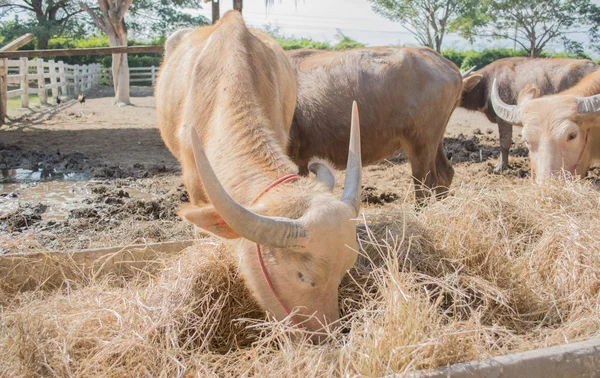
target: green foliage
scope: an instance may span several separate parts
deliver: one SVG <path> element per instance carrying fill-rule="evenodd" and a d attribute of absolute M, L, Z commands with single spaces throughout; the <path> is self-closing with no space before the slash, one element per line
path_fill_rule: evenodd
<path fill-rule="evenodd" d="M 356 41 L 345 35 L 338 29 L 336 36 L 339 40 L 340 41 L 331 48 L 334 50 L 341 50 L 355 48 L 365 47 L 365 44 Z"/>
<path fill-rule="evenodd" d="M 480 52 L 471 50 L 463 52 L 451 49 L 442 50 L 442 55 L 453 62 L 462 70 L 467 70 L 474 66 L 475 66 L 479 69 L 491 63 L 496 60 L 509 57 L 524 56 L 528 56 L 528 53 L 524 50 L 516 50 L 501 48 L 495 49 L 486 49 Z"/>
<path fill-rule="evenodd" d="M 201 15 L 195 16 L 186 11 L 186 8 L 200 8 L 203 3 L 197 0 L 134 0 L 128 14 L 128 26 L 131 30 L 148 35 L 160 35 L 164 37 L 170 34 L 177 29 L 185 27 L 195 27 L 211 23 L 209 19 Z"/>
<path fill-rule="evenodd" d="M 315 41 L 310 38 L 300 38 L 290 37 L 283 35 L 278 27 L 274 27 L 270 25 L 265 25 L 263 29 L 266 33 L 273 37 L 284 50 L 294 50 L 304 48 L 327 50 L 339 50 L 363 47 L 366 45 L 352 39 L 344 34 L 338 29 L 336 36 L 339 41 L 333 46 L 328 42 Z"/>
<path fill-rule="evenodd" d="M 442 51 L 442 55 L 453 62 L 462 70 L 467 70 L 474 66 L 475 66 L 479 69 L 499 59 L 511 57 L 526 57 L 530 54 L 524 49 L 517 50 L 502 48 L 497 48 L 495 49 L 486 49 L 482 51 L 459 51 L 452 49 L 447 49 Z M 578 55 L 565 52 L 559 53 L 542 53 L 540 57 L 557 58 L 591 59 L 586 55 Z"/>
<path fill-rule="evenodd" d="M 304 48 L 318 49 L 327 50 L 331 49 L 330 44 L 326 42 L 322 42 L 314 41 L 309 38 L 302 38 L 298 39 L 290 37 L 279 37 L 275 39 L 281 47 L 285 50 L 292 50 Z"/>
<path fill-rule="evenodd" d="M 13 30 L 21 35 L 27 32 L 33 33 L 35 37 L 35 46 L 39 49 L 48 49 L 48 40 L 54 36 L 59 36 L 80 28 L 79 22 L 77 16 L 81 13 L 81 9 L 76 1 L 36 1 L 14 0 L 5 0 L 0 2 L 0 19 L 14 18 L 16 25 L 13 25 Z M 20 15 L 24 15 L 23 19 L 19 19 Z"/>

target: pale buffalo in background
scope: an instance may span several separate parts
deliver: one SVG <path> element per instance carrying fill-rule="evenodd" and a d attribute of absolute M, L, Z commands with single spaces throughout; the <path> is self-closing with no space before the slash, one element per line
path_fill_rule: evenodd
<path fill-rule="evenodd" d="M 467 109 L 484 113 L 491 122 L 498 124 L 501 150 L 501 157 L 495 171 L 499 172 L 509 168 L 509 152 L 512 141 L 512 125 L 497 117 L 496 113 L 491 105 L 491 92 L 493 79 L 497 80 L 499 93 L 507 104 L 516 104 L 518 95 L 528 84 L 535 85 L 540 91 L 541 95 L 553 94 L 569 88 L 576 84 L 585 76 L 597 70 L 599 66 L 589 60 L 540 58 L 534 59 L 522 57 L 500 59 L 475 72 L 465 80 L 460 106 Z"/>
<path fill-rule="evenodd" d="M 409 159 L 414 179 L 417 200 L 427 196 L 429 189 L 435 189 L 440 193 L 445 192 L 452 182 L 454 171 L 446 157 L 443 144 L 445 128 L 458 100 L 461 90 L 461 74 L 455 65 L 431 49 L 425 48 L 376 47 L 342 51 L 298 50 L 287 53 L 297 71 L 298 87 L 298 99 L 290 136 L 289 155 L 299 165 L 301 172 L 306 175 L 310 158 L 317 157 L 328 159 L 339 169 L 343 169 L 348 151 L 350 113 L 346 111 L 355 98 L 361 110 L 361 147 L 363 164 L 372 164 L 395 155 L 402 150 Z"/>
<path fill-rule="evenodd" d="M 564 171 L 568 172 L 572 175 L 585 175 L 593 161 L 600 161 L 600 70 L 587 76 L 577 85 L 560 93 L 539 98 L 540 90 L 533 86 L 524 89 L 520 95 L 518 105 L 510 105 L 505 103 L 497 89 L 495 81 L 492 90 L 492 104 L 498 116 L 508 123 L 523 126 L 522 135 L 529 149 L 532 177 L 539 183 Z"/>
<path fill-rule="evenodd" d="M 241 271 L 251 291 L 263 307 L 280 319 L 289 315 L 288 310 L 297 309 L 291 318 L 312 331 L 323 330 L 324 324 L 338 320 L 338 287 L 343 276 L 354 264 L 357 258 L 356 221 L 360 205 L 361 170 L 358 114 L 354 112 L 344 191 L 341 200 L 332 195 L 334 183 L 330 168 L 321 162 L 314 162 L 311 167 L 317 174 L 317 179 L 301 178 L 270 187 L 277 179 L 298 173 L 298 168 L 285 153 L 296 100 L 295 74 L 288 58 L 272 38 L 261 32 L 247 29 L 239 13 L 231 10 L 215 25 L 176 34 L 174 39 L 167 42 L 166 55 L 155 90 L 156 102 L 160 132 L 167 146 L 182 165 L 183 180 L 193 203 L 180 214 L 193 224 L 223 238 L 232 239 L 239 257 Z M 346 105 L 345 113 L 350 114 L 352 102 Z M 350 129 L 350 118 L 345 128 Z"/>

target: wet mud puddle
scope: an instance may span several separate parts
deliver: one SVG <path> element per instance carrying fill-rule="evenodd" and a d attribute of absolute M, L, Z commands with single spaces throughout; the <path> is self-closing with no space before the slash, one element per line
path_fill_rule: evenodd
<path fill-rule="evenodd" d="M 72 210 L 93 205 L 93 192 L 90 185 L 96 182 L 84 181 L 65 181 L 65 177 L 61 177 L 62 181 L 39 181 L 0 183 L 0 217 L 5 214 L 11 213 L 24 206 L 43 206 L 42 220 L 46 220 L 65 221 Z M 125 190 L 131 198 L 143 199 L 152 199 L 153 195 L 134 188 L 125 188 Z"/>

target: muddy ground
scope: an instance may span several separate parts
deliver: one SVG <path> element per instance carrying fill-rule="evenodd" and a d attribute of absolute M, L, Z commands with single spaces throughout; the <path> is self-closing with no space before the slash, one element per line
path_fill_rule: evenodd
<path fill-rule="evenodd" d="M 152 90 L 148 88 L 132 88 L 133 107 L 113 107 L 110 88 L 91 90 L 84 106 L 73 100 L 56 105 L 48 105 L 34 111 L 20 110 L 10 113 L 10 123 L 0 127 L 0 205 L 0 253 L 39 250 L 62 250 L 112 246 L 134 243 L 191 239 L 194 234 L 193 228 L 179 219 L 175 212 L 188 198 L 179 178 L 179 165 L 163 144 L 157 128 Z M 502 176 L 491 173 L 499 154 L 497 128 L 480 114 L 458 109 L 451 119 L 446 132 L 446 151 L 456 170 L 454 185 L 484 177 L 491 183 L 505 181 L 524 184 L 528 181 L 527 151 L 520 141 L 516 127 L 511 159 L 514 168 Z M 363 202 L 366 215 L 392 214 L 406 206 L 413 206 L 413 190 L 408 161 L 401 156 L 364 168 Z M 336 172 L 338 183 L 343 179 L 343 172 Z M 597 171 L 591 177 L 597 179 Z"/>

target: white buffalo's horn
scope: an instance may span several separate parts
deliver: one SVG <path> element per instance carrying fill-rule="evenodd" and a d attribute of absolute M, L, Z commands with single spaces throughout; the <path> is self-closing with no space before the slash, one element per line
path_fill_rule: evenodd
<path fill-rule="evenodd" d="M 577 97 L 576 100 L 577 106 L 577 110 L 579 114 L 595 113 L 600 111 L 600 95 L 593 95 L 595 96 L 583 97 Z"/>
<path fill-rule="evenodd" d="M 464 78 L 470 75 L 476 68 L 476 66 L 474 66 L 472 67 L 466 71 L 460 71 L 463 78 Z"/>
<path fill-rule="evenodd" d="M 356 101 L 353 102 L 350 140 L 349 145 L 349 150 L 344 187 L 344 190 L 341 199 L 344 202 L 354 207 L 356 216 L 359 212 L 361 199 L 362 171 L 361 149 L 360 134 L 360 129 L 358 109 Z"/>
<path fill-rule="evenodd" d="M 191 127 L 192 146 L 196 165 L 203 186 L 213 206 L 226 223 L 241 236 L 256 243 L 277 248 L 285 248 L 299 245 L 298 239 L 307 236 L 304 228 L 298 221 L 287 218 L 270 217 L 257 214 L 247 209 L 232 199 L 220 183 L 208 160 L 197 132 Z"/>
<path fill-rule="evenodd" d="M 335 179 L 334 175 L 332 171 L 327 164 L 320 161 L 315 161 L 310 163 L 308 167 L 309 171 L 315 174 L 318 180 L 325 183 L 328 187 L 330 191 L 333 191 L 335 184 Z"/>
<path fill-rule="evenodd" d="M 507 122 L 514 124 L 519 124 L 521 120 L 521 107 L 517 105 L 510 105 L 503 102 L 498 93 L 496 79 L 494 79 L 492 87 L 491 100 L 493 108 L 497 116 Z"/>

